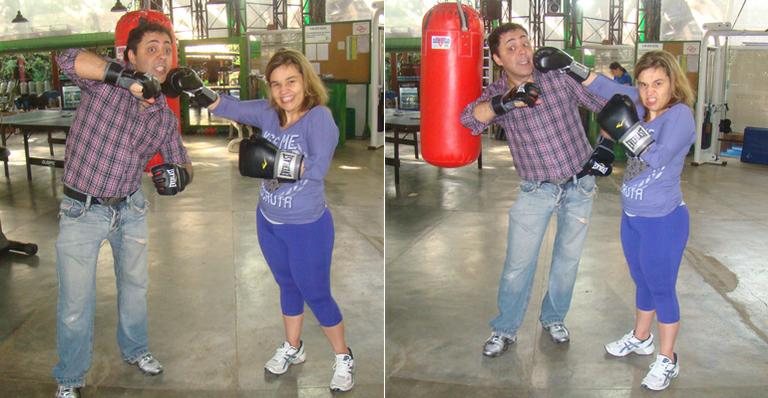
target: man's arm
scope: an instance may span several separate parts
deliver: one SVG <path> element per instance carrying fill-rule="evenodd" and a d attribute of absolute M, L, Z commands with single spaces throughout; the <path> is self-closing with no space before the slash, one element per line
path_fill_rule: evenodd
<path fill-rule="evenodd" d="M 482 123 L 487 123 L 491 121 L 496 115 L 491 105 L 490 101 L 485 102 L 480 102 L 474 107 L 473 111 L 473 115 L 475 119 Z"/>
<path fill-rule="evenodd" d="M 75 59 L 75 72 L 79 77 L 90 80 L 103 81 L 105 73 L 107 62 L 106 60 L 94 53 L 87 51 L 80 51 Z"/>
<path fill-rule="evenodd" d="M 76 55 L 74 67 L 75 72 L 80 78 L 98 81 L 105 81 L 110 84 L 119 86 L 128 89 L 136 98 L 152 103 L 155 101 L 155 97 L 160 94 L 160 84 L 156 80 L 142 73 L 124 71 L 124 68 L 116 62 L 109 62 L 97 54 L 87 51 L 81 51 Z M 112 79 L 108 79 L 108 73 L 111 67 Z"/>

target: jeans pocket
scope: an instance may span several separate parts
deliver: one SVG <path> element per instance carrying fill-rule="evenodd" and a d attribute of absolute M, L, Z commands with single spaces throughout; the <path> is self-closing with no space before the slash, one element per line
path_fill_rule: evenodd
<path fill-rule="evenodd" d="M 522 180 L 520 184 L 520 190 L 525 193 L 532 193 L 536 191 L 537 191 L 541 184 L 540 182 Z"/>
<path fill-rule="evenodd" d="M 140 216 L 144 216 L 149 206 L 149 201 L 146 200 L 140 189 L 128 198 L 128 203 L 131 210 Z"/>
<path fill-rule="evenodd" d="M 66 217 L 72 219 L 78 219 L 82 217 L 86 214 L 87 210 L 85 206 L 82 202 L 66 197 L 60 203 L 59 213 L 59 217 Z"/>
<path fill-rule="evenodd" d="M 595 196 L 598 190 L 596 182 L 596 177 L 591 175 L 587 175 L 578 180 L 577 187 L 579 192 L 583 195 L 587 197 L 591 197 Z"/>

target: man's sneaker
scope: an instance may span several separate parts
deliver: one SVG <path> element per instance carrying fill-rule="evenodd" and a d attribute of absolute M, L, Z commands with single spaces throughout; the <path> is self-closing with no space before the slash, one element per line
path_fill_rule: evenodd
<path fill-rule="evenodd" d="M 349 349 L 349 354 L 336 354 L 335 358 L 335 362 L 333 366 L 334 372 L 330 385 L 330 389 L 333 391 L 350 391 L 354 385 L 354 361 L 351 349 Z"/>
<path fill-rule="evenodd" d="M 136 365 L 145 375 L 154 376 L 159 374 L 163 372 L 163 367 L 161 364 L 151 353 L 147 352 L 145 354 L 133 361 L 128 361 L 128 363 L 132 365 Z"/>
<path fill-rule="evenodd" d="M 669 386 L 671 379 L 676 378 L 679 373 L 679 368 L 677 355 L 675 352 L 674 357 L 674 362 L 669 358 L 661 354 L 657 355 L 655 362 L 650 365 L 650 370 L 641 382 L 641 386 L 656 391 L 663 390 Z"/>
<path fill-rule="evenodd" d="M 605 350 L 611 355 L 619 357 L 623 357 L 633 352 L 642 355 L 647 355 L 651 354 L 656 350 L 653 341 L 653 333 L 645 340 L 641 340 L 634 336 L 634 329 L 618 340 L 605 345 Z"/>
<path fill-rule="evenodd" d="M 59 385 L 58 386 L 55 398 L 80 398 L 79 389 L 80 388 L 67 386 Z"/>
<path fill-rule="evenodd" d="M 510 345 L 516 342 L 516 336 L 508 336 L 499 334 L 495 332 L 485 341 L 483 349 L 483 355 L 490 357 L 496 357 L 501 355 L 508 350 Z"/>
<path fill-rule="evenodd" d="M 292 346 L 286 341 L 278 348 L 272 358 L 266 362 L 265 367 L 266 370 L 273 374 L 278 375 L 284 374 L 288 369 L 291 364 L 299 364 L 305 361 L 306 357 L 303 345 L 303 341 L 300 341 L 300 344 L 298 348 Z"/>
<path fill-rule="evenodd" d="M 552 340 L 556 343 L 562 343 L 569 342 L 570 338 L 568 330 L 562 322 L 556 322 L 547 326 L 543 326 L 544 330 L 548 331 Z"/>

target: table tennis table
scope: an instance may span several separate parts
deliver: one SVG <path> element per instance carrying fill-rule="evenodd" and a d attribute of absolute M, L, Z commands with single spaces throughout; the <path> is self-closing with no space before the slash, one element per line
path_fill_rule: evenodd
<path fill-rule="evenodd" d="M 64 144 L 67 138 L 57 138 L 52 136 L 52 132 L 62 131 L 67 135 L 71 126 L 74 111 L 50 110 L 35 110 L 37 111 L 25 112 L 9 116 L 0 117 L 0 126 L 6 126 L 1 133 L 2 145 L 5 146 L 7 139 L 13 131 L 14 128 L 18 128 L 22 132 L 24 146 L 27 176 L 28 180 L 32 180 L 31 169 L 31 165 L 64 168 L 64 160 L 53 158 L 54 154 L 53 144 Z M 47 132 L 50 157 L 35 157 L 30 155 L 29 144 L 29 139 L 34 133 Z M 7 163 L 6 161 L 4 166 L 6 178 L 9 176 Z"/>

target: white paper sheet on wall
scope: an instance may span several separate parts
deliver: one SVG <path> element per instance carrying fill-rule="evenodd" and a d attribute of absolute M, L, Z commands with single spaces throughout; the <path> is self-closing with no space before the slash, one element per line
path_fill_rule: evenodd
<path fill-rule="evenodd" d="M 359 53 L 369 53 L 370 51 L 370 46 L 369 42 L 368 37 L 367 35 L 357 35 L 357 48 Z"/>
<path fill-rule="evenodd" d="M 313 61 L 317 60 L 317 45 L 315 44 L 306 44 L 305 47 L 305 54 L 307 58 L 309 61 Z"/>
<path fill-rule="evenodd" d="M 316 55 L 316 60 L 321 61 L 325 61 L 329 60 L 329 48 L 327 43 L 320 43 L 322 44 L 317 44 Z"/>

